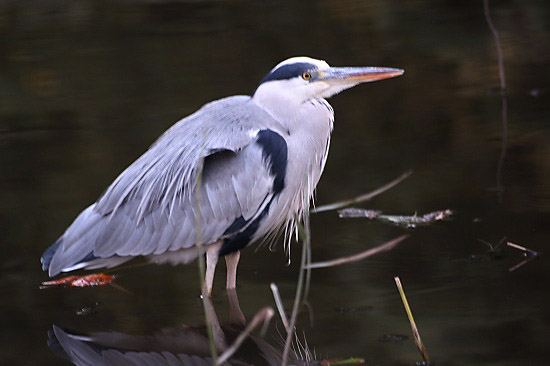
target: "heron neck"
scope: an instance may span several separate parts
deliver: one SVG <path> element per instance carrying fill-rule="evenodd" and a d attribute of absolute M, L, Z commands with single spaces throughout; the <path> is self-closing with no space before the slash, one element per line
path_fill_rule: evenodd
<path fill-rule="evenodd" d="M 304 127 L 300 122 L 304 116 L 305 109 L 309 109 L 310 104 L 317 102 L 317 99 L 308 100 L 304 102 L 298 101 L 288 97 L 283 96 L 264 98 L 261 93 L 256 93 L 251 99 L 269 114 L 273 118 L 282 125 L 285 129 L 291 133 Z M 329 104 L 325 100 L 325 104 Z"/>

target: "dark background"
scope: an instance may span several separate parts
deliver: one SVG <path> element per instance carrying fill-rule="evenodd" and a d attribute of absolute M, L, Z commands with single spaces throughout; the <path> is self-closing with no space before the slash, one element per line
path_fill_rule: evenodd
<path fill-rule="evenodd" d="M 331 150 L 317 196 L 318 205 L 352 197 L 381 186 L 412 167 L 415 174 L 395 188 L 363 206 L 393 214 L 411 214 L 449 208 L 456 212 L 453 221 L 408 231 L 412 237 L 392 251 L 356 264 L 314 271 L 309 298 L 315 319 L 312 326 L 307 311 L 300 314 L 298 329 L 320 358 L 358 356 L 375 365 L 404 365 L 420 359 L 411 338 L 398 344 L 378 342 L 384 334 L 409 334 L 410 329 L 392 277 L 400 275 L 426 346 L 437 365 L 545 365 L 549 357 L 550 292 L 547 253 L 550 228 L 550 3 L 546 1 L 491 1 L 491 15 L 501 38 L 507 84 L 508 124 L 504 143 L 495 42 L 484 17 L 482 1 L 234 1 L 57 1 L 0 1 L 0 341 L 0 364 L 51 365 L 64 364 L 46 347 L 47 332 L 54 324 L 81 332 L 113 330 L 144 335 L 176 324 L 204 324 L 196 264 L 178 268 L 151 266 L 122 270 L 117 283 L 134 294 L 130 295 L 113 287 L 39 290 L 38 285 L 48 277 L 40 269 L 39 258 L 43 250 L 54 242 L 81 210 L 93 202 L 110 182 L 169 126 L 211 100 L 234 94 L 250 94 L 267 71 L 287 57 L 302 55 L 323 59 L 333 66 L 384 66 L 404 68 L 407 72 L 397 79 L 359 86 L 331 99 L 336 118 Z M 276 281 L 288 308 L 293 302 L 300 248 L 295 244 L 290 268 L 281 245 L 274 254 L 265 248 L 245 250 L 241 258 L 238 293 L 243 312 L 249 319 L 261 306 L 274 305 L 268 283 Z M 360 252 L 408 230 L 358 219 L 339 219 L 334 212 L 312 216 L 313 260 L 323 260 Z M 523 260 L 521 252 L 506 248 L 503 260 L 492 260 L 480 239 L 496 244 L 504 237 L 544 254 L 511 273 L 508 269 Z M 225 269 L 219 266 L 213 298 L 221 323 L 227 321 L 227 300 L 223 290 Z M 95 314 L 77 316 L 77 309 L 100 302 Z M 504 148 L 501 174 L 497 179 L 497 164 Z M 279 338 L 274 325 L 267 340 Z"/>

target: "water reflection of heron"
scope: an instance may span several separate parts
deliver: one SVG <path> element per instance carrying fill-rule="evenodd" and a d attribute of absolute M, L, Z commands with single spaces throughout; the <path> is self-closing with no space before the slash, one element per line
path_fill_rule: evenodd
<path fill-rule="evenodd" d="M 179 325 L 175 327 L 162 329 L 150 335 L 135 335 L 118 332 L 97 332 L 85 335 L 67 331 L 54 325 L 48 335 L 48 344 L 53 352 L 78 366 L 110 366 L 127 365 L 140 366 L 183 365 L 187 366 L 202 365 L 212 365 L 210 343 L 205 326 L 195 326 Z M 267 365 L 272 366 L 281 364 L 282 351 L 279 344 L 274 345 L 263 338 L 251 335 L 241 346 L 237 352 L 223 365 Z M 236 294 L 233 290 L 228 291 L 230 308 L 230 321 L 228 325 L 220 325 L 216 313 L 209 297 L 205 297 L 205 307 L 213 329 L 214 343 L 218 352 L 223 352 L 244 329 L 244 317 L 238 305 Z M 300 360 L 294 355 L 294 363 L 303 364 Z"/>
<path fill-rule="evenodd" d="M 78 366 L 113 366 L 117 365 L 154 366 L 168 365 L 172 366 L 183 365 L 187 366 L 196 365 L 213 365 L 209 348 L 209 340 L 204 326 L 200 328 L 188 327 L 183 325 L 161 330 L 151 335 L 143 336 L 114 332 L 104 332 L 81 335 L 66 331 L 54 325 L 49 334 L 49 345 L 54 352 Z M 281 352 L 275 348 L 263 339 L 258 337 L 250 337 L 233 357 L 224 364 L 229 365 L 281 365 Z M 224 332 L 228 340 L 238 336 L 238 330 L 230 328 L 224 328 Z"/>
<path fill-rule="evenodd" d="M 150 335 L 135 335 L 118 332 L 97 332 L 89 334 L 81 334 L 64 330 L 54 324 L 49 334 L 48 344 L 53 352 L 78 366 L 142 366 L 161 365 L 179 366 L 212 365 L 209 337 L 205 326 L 195 326 L 179 325 L 175 327 L 162 329 Z M 259 336 L 249 336 L 239 349 L 224 365 L 264 365 L 273 366 L 281 364 L 282 350 L 278 341 L 270 342 Z M 244 317 L 239 307 L 235 291 L 229 290 L 230 320 L 228 325 L 221 325 L 209 297 L 204 298 L 205 308 L 213 330 L 214 343 L 218 353 L 223 352 L 234 341 L 244 328 Z M 305 364 L 292 354 L 292 364 Z"/>

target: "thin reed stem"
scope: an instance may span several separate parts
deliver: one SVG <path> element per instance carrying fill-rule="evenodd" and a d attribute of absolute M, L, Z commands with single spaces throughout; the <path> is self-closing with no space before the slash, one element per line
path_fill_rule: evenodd
<path fill-rule="evenodd" d="M 271 283 L 270 287 L 272 291 L 276 305 L 277 309 L 279 313 L 284 326 L 287 333 L 289 332 L 289 325 L 287 316 L 285 311 L 284 308 L 277 285 L 275 283 Z"/>
<path fill-rule="evenodd" d="M 289 324 L 289 330 L 287 334 L 283 353 L 281 366 L 288 366 L 288 357 L 292 343 L 292 340 L 294 335 L 299 309 L 303 299 L 302 296 L 304 284 L 305 270 L 307 255 L 307 251 L 311 243 L 309 217 L 309 212 L 304 215 L 304 225 L 301 229 L 304 234 L 304 240 L 302 244 L 302 251 L 298 282 L 291 317 Z"/>
<path fill-rule="evenodd" d="M 194 211 L 195 227 L 195 243 L 198 253 L 198 258 L 199 280 L 202 297 L 207 296 L 206 294 L 202 293 L 205 286 L 205 263 L 203 246 L 201 234 L 202 234 L 202 227 L 200 209 L 202 178 L 202 170 L 204 159 L 200 164 L 200 168 L 198 172 L 196 185 L 194 194 L 195 198 L 195 207 Z M 203 300 L 203 307 L 205 315 L 206 327 L 208 337 L 211 356 L 213 364 L 216 364 L 217 357 L 217 353 L 213 331 L 212 326 L 212 322 L 208 315 L 209 313 Z"/>
<path fill-rule="evenodd" d="M 415 343 L 425 363 L 430 363 L 429 356 L 425 347 L 422 341 L 411 310 L 408 303 L 404 290 L 399 277 L 394 277 L 395 282 L 402 300 L 404 306 L 409 320 L 413 334 Z"/>

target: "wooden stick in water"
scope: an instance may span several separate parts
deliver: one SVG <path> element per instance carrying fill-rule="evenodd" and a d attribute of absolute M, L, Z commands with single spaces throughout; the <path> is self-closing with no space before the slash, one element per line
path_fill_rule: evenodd
<path fill-rule="evenodd" d="M 351 199 L 338 202 L 317 207 L 310 209 L 310 213 L 317 213 L 335 210 L 354 204 L 363 202 L 367 201 L 384 192 L 392 188 L 407 178 L 412 174 L 413 170 L 408 170 L 400 176 L 394 180 L 378 188 L 373 191 L 367 193 Z"/>
<path fill-rule="evenodd" d="M 394 277 L 394 278 L 407 314 L 409 319 L 415 342 L 418 349 L 425 363 L 430 364 L 429 356 L 425 347 L 422 341 L 417 327 L 413 317 L 412 313 L 405 295 L 403 287 L 398 276 Z"/>
<path fill-rule="evenodd" d="M 276 305 L 277 309 L 279 313 L 284 326 L 287 333 L 290 332 L 288 319 L 281 299 L 277 285 L 275 283 L 271 283 L 270 287 L 272 291 Z"/>
<path fill-rule="evenodd" d="M 519 245 L 511 242 L 507 242 L 507 246 L 517 249 L 521 251 L 525 252 L 526 255 L 534 256 L 538 256 L 539 254 L 539 253 L 535 251 Z"/>
<path fill-rule="evenodd" d="M 385 243 L 376 247 L 367 250 L 357 254 L 349 256 L 321 262 L 315 262 L 305 266 L 306 269 L 325 268 L 345 264 L 361 260 L 367 258 L 376 254 L 380 252 L 387 251 L 392 249 L 398 244 L 410 236 L 405 234 L 400 236 Z"/>

